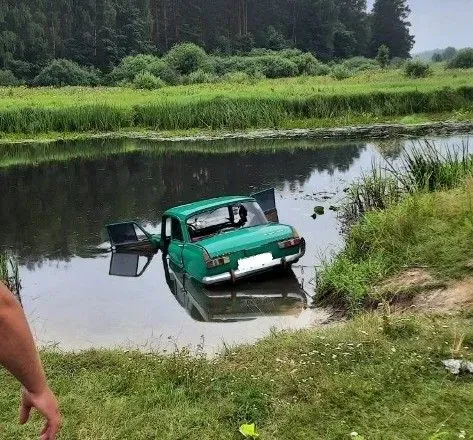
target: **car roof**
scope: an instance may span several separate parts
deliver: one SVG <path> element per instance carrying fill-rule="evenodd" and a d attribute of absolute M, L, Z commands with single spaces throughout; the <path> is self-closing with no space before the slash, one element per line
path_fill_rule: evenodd
<path fill-rule="evenodd" d="M 251 201 L 255 201 L 254 198 L 246 196 L 224 196 L 226 197 L 221 197 L 203 200 L 175 207 L 168 210 L 163 214 L 166 216 L 173 216 L 178 218 L 181 220 L 185 220 L 192 215 L 207 211 L 208 210 L 215 209 L 233 204 Z"/>

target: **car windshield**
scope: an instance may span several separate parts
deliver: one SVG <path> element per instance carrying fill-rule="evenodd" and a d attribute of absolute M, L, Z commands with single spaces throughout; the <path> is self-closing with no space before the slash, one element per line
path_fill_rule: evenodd
<path fill-rule="evenodd" d="M 203 212 L 188 219 L 187 224 L 191 240 L 197 241 L 212 235 L 223 233 L 237 229 L 246 228 L 266 224 L 268 222 L 260 206 L 255 202 L 243 202 L 234 204 Z"/>

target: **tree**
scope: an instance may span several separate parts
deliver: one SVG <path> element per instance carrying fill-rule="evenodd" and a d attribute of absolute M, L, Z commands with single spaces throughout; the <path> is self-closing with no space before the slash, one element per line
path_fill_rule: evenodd
<path fill-rule="evenodd" d="M 378 50 L 377 54 L 376 59 L 381 68 L 386 68 L 389 63 L 390 57 L 390 48 L 385 45 L 381 45 Z"/>
<path fill-rule="evenodd" d="M 431 57 L 432 62 L 436 63 L 444 61 L 443 60 L 443 58 L 441 54 L 437 52 L 433 54 L 432 59 Z"/>
<path fill-rule="evenodd" d="M 414 44 L 414 38 L 410 33 L 409 29 L 411 24 L 408 20 L 411 11 L 405 0 L 376 0 L 373 7 L 371 31 L 371 55 L 376 56 L 378 50 L 381 45 L 386 45 L 390 50 L 391 57 L 410 58 L 410 52 Z"/>
<path fill-rule="evenodd" d="M 456 48 L 452 47 L 448 47 L 443 51 L 442 56 L 442 58 L 447 61 L 451 60 L 452 59 L 456 56 L 457 52 Z"/>

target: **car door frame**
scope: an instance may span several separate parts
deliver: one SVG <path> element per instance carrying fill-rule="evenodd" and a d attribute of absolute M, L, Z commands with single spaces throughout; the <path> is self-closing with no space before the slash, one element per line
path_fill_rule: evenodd
<path fill-rule="evenodd" d="M 182 269 L 184 268 L 183 253 L 184 248 L 186 241 L 186 234 L 181 221 L 178 217 L 172 216 L 163 216 L 162 221 L 162 231 L 161 235 L 162 239 L 162 246 L 163 254 L 166 254 L 172 262 Z M 177 239 L 173 238 L 173 234 L 172 223 L 173 221 L 177 222 L 179 226 L 181 231 L 182 241 Z M 169 238 L 166 233 L 167 225 L 167 221 L 171 221 L 170 232 Z"/>

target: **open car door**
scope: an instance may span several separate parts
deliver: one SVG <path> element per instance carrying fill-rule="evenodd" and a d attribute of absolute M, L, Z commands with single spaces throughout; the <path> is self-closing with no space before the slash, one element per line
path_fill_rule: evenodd
<path fill-rule="evenodd" d="M 112 249 L 119 251 L 125 250 L 128 251 L 147 251 L 151 252 L 155 249 L 151 240 L 151 236 L 141 226 L 134 222 L 123 222 L 125 223 L 120 223 L 108 225 L 106 227 L 109 237 Z"/>
<path fill-rule="evenodd" d="M 250 195 L 254 197 L 262 209 L 268 221 L 275 223 L 279 222 L 278 214 L 276 206 L 275 194 L 275 190 L 276 189 L 272 188 L 267 190 Z"/>
<path fill-rule="evenodd" d="M 128 252 L 112 252 L 110 263 L 109 275 L 125 277 L 140 277 L 148 267 L 153 257 L 152 255 L 144 253 Z"/>

